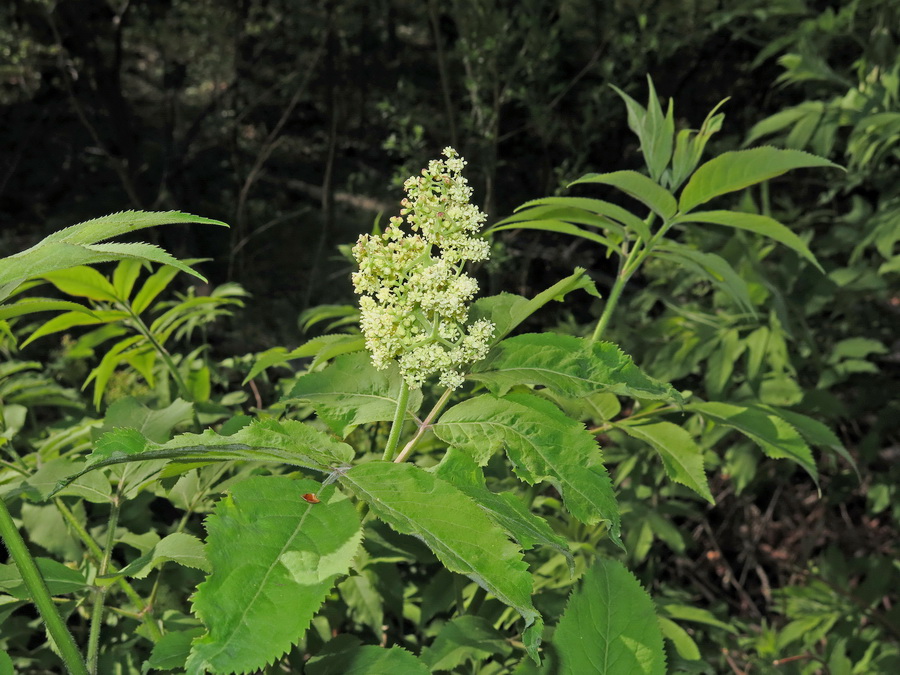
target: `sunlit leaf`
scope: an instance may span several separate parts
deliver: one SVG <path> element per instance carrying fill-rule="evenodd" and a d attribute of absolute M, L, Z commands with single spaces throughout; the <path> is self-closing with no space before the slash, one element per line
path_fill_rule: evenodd
<path fill-rule="evenodd" d="M 595 438 L 583 425 L 569 418 L 550 402 L 529 394 L 510 394 L 503 398 L 485 395 L 466 400 L 445 412 L 434 427 L 435 434 L 450 445 L 465 450 L 480 464 L 486 464 L 491 454 L 499 448 L 504 448 L 518 477 L 531 484 L 548 480 L 561 492 L 567 508 L 577 518 L 588 525 L 604 520 L 614 541 L 619 538 L 619 511 L 609 477 L 601 463 L 602 457 Z"/>
<path fill-rule="evenodd" d="M 595 393 L 608 392 L 628 397 L 681 402 L 680 394 L 670 385 L 660 382 L 646 375 L 615 344 L 603 342 L 592 343 L 586 339 L 554 333 L 526 334 L 506 339 L 497 345 L 483 361 L 476 363 L 470 378 L 484 383 L 495 393 L 501 395 L 518 384 L 533 384 L 547 387 L 564 396 L 587 396 Z"/>
<path fill-rule="evenodd" d="M 505 604 L 515 609 L 524 618 L 526 627 L 522 638 L 530 655 L 536 659 L 540 639 L 541 619 L 531 602 L 532 580 L 519 550 L 472 499 L 451 484 L 413 465 L 377 461 L 355 466 L 338 479 L 371 507 L 372 512 L 400 533 L 414 535 L 425 542 L 447 569 L 468 576 Z"/>
<path fill-rule="evenodd" d="M 579 675 L 589 673 L 644 675 L 665 675 L 666 663 L 662 637 L 652 600 L 634 576 L 622 564 L 615 561 L 598 558 L 585 575 L 580 585 L 572 594 L 556 629 L 552 641 L 560 660 L 560 673 L 567 675 Z"/>
<path fill-rule="evenodd" d="M 678 203 L 673 195 L 650 178 L 634 171 L 627 170 L 601 174 L 591 173 L 586 175 L 571 183 L 570 186 L 580 184 L 603 184 L 610 185 L 619 189 L 635 199 L 641 202 L 664 219 L 670 219 L 678 210 Z"/>
<path fill-rule="evenodd" d="M 736 191 L 781 175 L 793 169 L 817 167 L 840 167 L 828 160 L 799 150 L 790 150 L 764 146 L 745 150 L 725 152 L 700 166 L 693 174 L 681 193 L 678 208 L 682 213 L 686 213 L 717 196 Z"/>
<path fill-rule="evenodd" d="M 390 421 L 394 417 L 401 388 L 405 386 L 398 368 L 392 364 L 387 370 L 375 370 L 368 353 L 357 353 L 338 357 L 328 366 L 321 371 L 309 373 L 300 377 L 287 398 L 308 401 L 320 417 L 341 437 L 346 436 L 352 426 L 375 421 Z M 412 390 L 409 396 L 408 415 L 412 415 L 420 406 L 422 399 L 421 390 Z"/>
<path fill-rule="evenodd" d="M 308 479 L 298 480 L 277 476 L 256 476 L 233 485 L 228 496 L 220 502 L 205 523 L 208 534 L 206 552 L 212 571 L 193 596 L 193 610 L 208 628 L 208 633 L 195 641 L 186 665 L 187 675 L 200 675 L 206 672 L 248 672 L 263 668 L 280 657 L 299 641 L 338 578 L 347 572 L 361 542 L 360 519 L 351 502 L 332 486 L 322 488 L 318 503 L 312 504 L 303 499 L 303 494 L 316 492 L 322 485 Z"/>

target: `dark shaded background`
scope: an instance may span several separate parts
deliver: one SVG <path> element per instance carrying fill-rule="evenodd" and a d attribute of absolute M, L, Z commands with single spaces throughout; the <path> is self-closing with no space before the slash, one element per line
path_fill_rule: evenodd
<path fill-rule="evenodd" d="M 60 227 L 121 209 L 177 209 L 227 221 L 233 229 L 171 228 L 146 235 L 183 256 L 213 258 L 203 269 L 213 282 L 237 280 L 255 295 L 259 315 L 245 341 L 255 348 L 297 337 L 293 318 L 308 305 L 347 299 L 346 270 L 335 250 L 394 213 L 402 180 L 452 144 L 470 161 L 468 173 L 482 207 L 496 220 L 527 199 L 551 194 L 586 171 L 639 167 L 638 148 L 626 125 L 624 106 L 607 84 L 615 84 L 643 100 L 646 74 L 653 76 L 662 97 L 675 96 L 679 123 L 696 126 L 719 100 L 729 94 L 727 130 L 734 142 L 760 114 L 782 102 L 769 100 L 776 69 L 773 59 L 750 67 L 767 35 L 747 2 L 620 2 L 527 0 L 523 2 L 366 0 L 201 2 L 84 0 L 55 3 L 15 0 L 0 8 L 3 66 L 0 81 L 0 220 L 3 224 L 2 248 L 9 253 Z M 594 267 L 576 243 L 521 235 L 515 245 L 515 276 L 494 284 L 510 283 L 523 293 L 570 272 L 574 263 Z"/>

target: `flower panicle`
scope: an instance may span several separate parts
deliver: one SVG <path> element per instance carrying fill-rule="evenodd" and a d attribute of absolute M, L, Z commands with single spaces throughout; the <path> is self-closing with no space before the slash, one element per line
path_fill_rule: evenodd
<path fill-rule="evenodd" d="M 467 163 L 450 147 L 443 150 L 444 159 L 432 160 L 420 175 L 409 178 L 404 184 L 406 196 L 401 202 L 400 215 L 392 217 L 384 233 L 361 236 L 352 250 L 359 267 L 352 278 L 356 293 L 360 295 L 361 327 L 375 367 L 381 370 L 396 360 L 407 385 L 418 389 L 435 373 L 442 385 L 455 388 L 462 384 L 464 366 L 485 357 L 494 333 L 494 324 L 482 319 L 467 326 L 468 307 L 478 290 L 478 282 L 463 271 L 464 263 L 486 260 L 489 256 L 489 242 L 477 236 L 487 216 L 470 202 L 472 191 L 461 172 Z"/>

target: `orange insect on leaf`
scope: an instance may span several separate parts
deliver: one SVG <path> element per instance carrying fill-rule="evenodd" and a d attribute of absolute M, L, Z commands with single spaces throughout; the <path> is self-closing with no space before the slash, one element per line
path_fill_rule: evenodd
<path fill-rule="evenodd" d="M 312 493 L 307 493 L 302 495 L 302 498 L 309 503 L 314 504 L 320 503 L 320 499 L 316 495 Z"/>

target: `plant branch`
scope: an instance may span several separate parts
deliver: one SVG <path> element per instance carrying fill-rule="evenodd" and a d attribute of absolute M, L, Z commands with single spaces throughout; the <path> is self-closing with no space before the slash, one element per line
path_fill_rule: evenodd
<path fill-rule="evenodd" d="M 88 672 L 72 636 L 56 608 L 45 582 L 15 524 L 4 500 L 0 496 L 0 535 L 6 546 L 10 556 L 20 573 L 28 591 L 36 606 L 44 622 L 48 633 L 56 645 L 69 673 L 73 675 L 87 675 Z"/>
<path fill-rule="evenodd" d="M 410 391 L 405 381 L 401 381 L 398 399 L 394 417 L 383 457 L 384 461 L 392 461 L 399 441 L 401 431 L 405 418 Z"/>
<path fill-rule="evenodd" d="M 100 563 L 104 557 L 103 551 L 91 536 L 61 499 L 55 498 L 54 503 L 69 525 L 90 552 L 96 562 Z M 146 626 L 154 643 L 162 638 L 162 633 L 158 625 L 147 613 L 147 605 L 126 578 L 120 577 L 115 581 L 122 589 L 138 610 L 137 615 Z M 109 573 L 114 573 L 118 570 L 115 565 L 109 564 Z"/>
<path fill-rule="evenodd" d="M 425 419 L 420 422 L 417 432 L 414 436 L 406 445 L 393 462 L 398 463 L 405 461 L 425 432 L 431 425 L 436 417 L 441 411 L 451 396 L 453 389 L 447 388 L 434 406 L 428 414 Z"/>
<path fill-rule="evenodd" d="M 91 617 L 87 653 L 87 665 L 90 673 L 96 675 L 99 655 L 99 639 L 104 609 L 104 601 L 108 587 L 98 588 L 94 591 L 94 600 Z M 122 498 L 122 489 L 124 482 L 124 474 L 112 498 L 109 517 L 107 525 L 107 538 L 97 573 L 98 577 L 107 574 L 109 570 L 112 551 L 115 541 L 115 533 L 118 522 Z"/>

